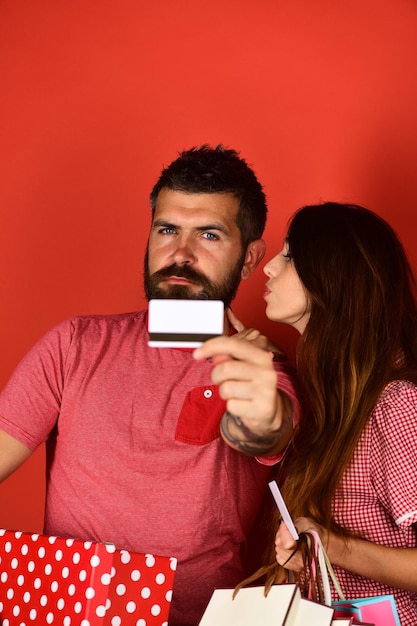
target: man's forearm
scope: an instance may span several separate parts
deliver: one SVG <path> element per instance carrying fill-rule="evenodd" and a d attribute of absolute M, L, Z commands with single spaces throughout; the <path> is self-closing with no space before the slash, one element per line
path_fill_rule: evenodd
<path fill-rule="evenodd" d="M 276 413 L 269 429 L 258 432 L 248 427 L 243 419 L 226 411 L 221 420 L 220 428 L 223 439 L 232 447 L 250 456 L 270 456 L 283 450 L 290 440 L 293 432 L 292 415 L 292 404 L 289 398 L 284 394 L 278 391 L 277 394 L 277 408 Z"/>

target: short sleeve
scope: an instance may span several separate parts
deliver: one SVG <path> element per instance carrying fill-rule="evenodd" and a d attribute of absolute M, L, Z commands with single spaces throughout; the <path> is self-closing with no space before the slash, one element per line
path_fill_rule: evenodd
<path fill-rule="evenodd" d="M 70 319 L 51 330 L 41 339 L 34 346 L 20 362 L 0 395 L 0 428 L 33 450 L 46 440 L 57 422 L 60 409 L 65 371 L 65 361 L 72 334 L 72 324 Z"/>
<path fill-rule="evenodd" d="M 417 522 L 417 387 L 406 381 L 394 381 L 387 386 L 372 414 L 370 423 L 371 431 L 370 464 L 371 480 L 378 497 L 395 521 L 398 526 L 405 528 Z"/>

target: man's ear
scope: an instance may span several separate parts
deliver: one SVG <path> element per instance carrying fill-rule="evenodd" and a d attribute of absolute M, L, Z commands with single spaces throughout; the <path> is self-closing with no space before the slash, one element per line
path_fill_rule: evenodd
<path fill-rule="evenodd" d="M 243 281 L 249 277 L 255 269 L 264 256 L 266 248 L 265 240 L 259 239 L 250 243 L 247 248 L 245 256 L 245 260 L 241 272 L 241 277 Z"/>

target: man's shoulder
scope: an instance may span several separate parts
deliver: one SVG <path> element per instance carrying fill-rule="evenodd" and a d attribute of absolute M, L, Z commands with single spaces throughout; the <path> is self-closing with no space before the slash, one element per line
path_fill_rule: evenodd
<path fill-rule="evenodd" d="M 137 311 L 120 313 L 102 314 L 90 314 L 74 316 L 65 320 L 62 324 L 68 324 L 77 327 L 100 327 L 127 326 L 131 324 L 137 324 L 139 325 L 145 323 L 147 319 L 147 309 Z"/>
<path fill-rule="evenodd" d="M 89 337 L 118 334 L 128 334 L 134 332 L 137 334 L 147 331 L 147 310 L 140 310 L 132 312 L 108 314 L 93 314 L 77 315 L 69 318 L 59 323 L 48 332 L 44 337 L 58 340 L 67 337 L 70 341 L 76 337 L 81 337 L 85 340 Z"/>

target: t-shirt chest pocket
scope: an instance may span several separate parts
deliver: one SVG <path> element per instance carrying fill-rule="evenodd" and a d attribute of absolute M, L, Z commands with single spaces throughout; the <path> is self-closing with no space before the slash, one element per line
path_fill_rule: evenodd
<path fill-rule="evenodd" d="M 205 386 L 191 389 L 185 397 L 180 413 L 175 434 L 175 439 L 184 443 L 196 445 L 204 445 L 212 441 L 220 436 L 219 424 L 222 416 L 226 409 L 226 402 L 220 398 L 217 386 Z"/>

